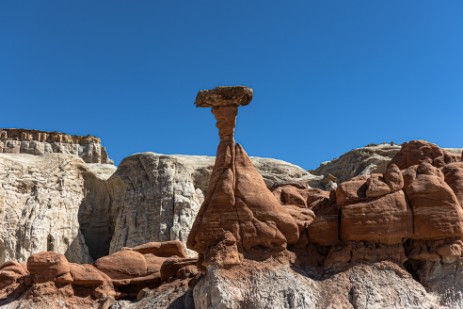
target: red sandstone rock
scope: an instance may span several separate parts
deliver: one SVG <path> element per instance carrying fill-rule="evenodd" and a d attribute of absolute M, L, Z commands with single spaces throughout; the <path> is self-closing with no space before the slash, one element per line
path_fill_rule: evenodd
<path fill-rule="evenodd" d="M 367 185 L 366 196 L 371 198 L 383 196 L 387 194 L 391 193 L 391 189 L 387 183 L 385 181 L 381 174 L 373 174 L 367 180 Z"/>
<path fill-rule="evenodd" d="M 386 244 L 402 243 L 403 240 L 411 237 L 413 233 L 413 222 L 412 213 L 407 202 L 403 191 L 398 191 L 379 198 L 373 199 L 358 203 L 343 206 L 341 212 L 341 227 L 342 239 L 346 241 L 375 241 Z"/>
<path fill-rule="evenodd" d="M 331 246 L 337 244 L 339 241 L 338 235 L 339 233 L 339 211 L 335 201 L 333 200 L 329 200 L 324 203 L 318 206 L 315 210 L 315 217 L 314 221 L 310 224 L 308 228 L 308 232 L 309 238 L 311 242 L 316 243 L 323 246 Z"/>
<path fill-rule="evenodd" d="M 157 242 L 151 242 L 147 243 L 131 248 L 123 248 L 123 249 L 136 251 L 142 254 L 145 254 L 149 253 L 159 257 L 167 257 L 176 256 L 180 257 L 185 258 L 187 257 L 182 243 L 178 240 L 171 240 L 173 241 Z"/>
<path fill-rule="evenodd" d="M 101 271 L 92 265 L 88 264 L 83 264 L 83 265 L 71 263 L 70 266 L 70 272 L 73 279 L 72 284 L 77 286 L 90 287 L 96 287 L 101 285 L 105 285 L 112 286 L 111 282 L 111 278 Z"/>
<path fill-rule="evenodd" d="M 309 193 L 309 189 L 305 189 L 297 187 L 293 185 L 285 185 L 279 187 L 272 191 L 272 192 L 282 205 L 295 205 L 301 207 L 308 207 L 307 202 L 308 197 Z"/>
<path fill-rule="evenodd" d="M 447 164 L 455 161 L 455 158 L 444 150 L 440 149 L 437 145 L 424 141 L 420 140 L 414 140 L 403 144 L 401 149 L 392 159 L 389 164 L 393 164 L 397 165 L 399 169 L 405 169 L 413 165 L 418 165 L 424 162 L 429 163 L 434 166 L 440 168 Z"/>
<path fill-rule="evenodd" d="M 429 163 L 422 163 L 417 169 L 417 177 L 406 188 L 406 193 L 413 211 L 414 219 L 414 239 L 432 240 L 463 236 L 463 211 L 454 192 L 444 180 L 441 172 Z"/>
<path fill-rule="evenodd" d="M 0 266 L 0 299 L 6 298 L 15 291 L 20 288 L 21 285 L 24 285 L 24 278 L 30 274 L 25 267 L 21 264 L 15 261 L 11 261 L 7 262 Z"/>
<path fill-rule="evenodd" d="M 385 181 L 388 185 L 391 190 L 391 192 L 395 192 L 403 189 L 404 185 L 404 178 L 401 171 L 396 164 L 389 164 L 386 170 L 383 175 Z"/>
<path fill-rule="evenodd" d="M 457 197 L 459 201 L 461 206 L 463 206 L 463 162 L 455 162 L 457 163 L 452 163 L 445 166 L 442 170 L 445 178 L 445 182 L 451 187 Z"/>
<path fill-rule="evenodd" d="M 337 187 L 336 194 L 336 200 L 339 207 L 346 205 L 363 201 L 367 198 L 366 193 L 368 187 L 367 182 L 368 176 L 359 176 L 352 179 L 341 184 Z"/>
<path fill-rule="evenodd" d="M 242 89 L 243 93 L 233 94 L 232 99 L 228 99 L 227 89 L 208 92 L 213 94 L 209 103 L 207 95 L 196 101 L 197 106 L 213 106 L 212 111 L 217 120 L 217 125 L 219 129 L 220 143 L 218 147 L 215 166 L 211 176 L 207 196 L 198 214 L 188 237 L 187 246 L 200 253 L 200 257 L 214 258 L 208 251 L 218 252 L 214 247 L 225 241 L 224 236 L 226 232 L 231 233 L 236 241 L 237 250 L 249 258 L 259 258 L 262 254 L 266 255 L 283 251 L 288 243 L 296 243 L 300 232 L 294 219 L 267 188 L 261 176 L 256 170 L 243 148 L 239 145 L 235 145 L 233 136 L 237 111 L 237 106 L 243 103 L 242 101 L 232 101 L 236 97 L 247 97 L 248 89 Z M 224 245 L 232 249 L 233 246 Z M 247 98 L 244 102 L 249 103 Z"/>
<path fill-rule="evenodd" d="M 146 261 L 144 257 L 141 253 L 135 251 L 125 250 L 116 252 L 108 256 L 103 257 L 97 260 L 95 263 L 96 268 L 104 273 L 114 280 L 129 279 L 146 276 L 147 272 L 147 265 Z"/>
<path fill-rule="evenodd" d="M 187 278 L 189 276 L 195 276 L 198 272 L 196 267 L 197 259 L 190 259 L 168 258 L 162 265 L 161 270 L 160 268 L 161 280 L 164 282 L 172 278 L 176 278 L 183 279 Z"/>
<path fill-rule="evenodd" d="M 34 282 L 38 283 L 51 281 L 55 281 L 57 277 L 64 275 L 70 272 L 70 267 L 68 262 L 64 255 L 52 252 L 44 252 L 31 255 L 27 261 L 27 268 L 32 276 Z"/>

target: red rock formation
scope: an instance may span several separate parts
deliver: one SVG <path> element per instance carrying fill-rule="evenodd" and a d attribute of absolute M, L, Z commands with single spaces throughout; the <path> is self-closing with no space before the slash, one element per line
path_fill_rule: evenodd
<path fill-rule="evenodd" d="M 43 295 L 59 295 L 66 304 L 73 304 L 80 303 L 85 307 L 90 307 L 96 303 L 101 303 L 110 298 L 135 298 L 143 288 L 156 288 L 167 282 L 178 280 L 189 281 L 198 273 L 196 265 L 197 259 L 186 258 L 184 249 L 180 241 L 170 241 L 163 243 L 151 242 L 132 248 L 124 248 L 123 250 L 97 260 L 94 265 L 69 263 L 64 255 L 52 252 L 43 252 L 32 255 L 27 262 L 27 266 L 14 262 L 9 262 L 0 266 L 0 301 L 10 297 L 17 297 L 22 294 L 34 298 Z"/>
<path fill-rule="evenodd" d="M 363 202 L 356 203 L 343 206 L 341 212 L 342 215 L 341 220 L 342 223 L 341 228 L 342 239 L 346 241 L 376 241 L 381 243 L 390 244 L 402 243 L 404 239 L 410 238 L 413 233 L 413 220 L 412 213 L 407 202 L 403 191 L 397 191 L 397 192 L 383 196 L 379 198 L 369 199 Z"/>
<path fill-rule="evenodd" d="M 188 238 L 187 246 L 200 254 L 200 258 L 204 258 L 206 264 L 212 261 L 226 267 L 239 263 L 239 253 L 250 259 L 259 259 L 285 250 L 287 244 L 297 242 L 300 232 L 297 224 L 288 210 L 284 208 L 266 187 L 261 175 L 256 171 L 245 151 L 241 146 L 235 144 L 233 135 L 234 131 L 238 106 L 248 104 L 252 97 L 252 90 L 245 87 L 220 87 L 209 91 L 203 91 L 199 93 L 196 102 L 197 107 L 212 107 L 212 112 L 216 118 L 219 131 L 220 143 L 218 147 L 216 161 L 209 185 L 208 192 L 194 223 Z"/>
<path fill-rule="evenodd" d="M 455 161 L 455 157 L 450 154 L 446 151 L 440 148 L 436 145 L 425 141 L 419 140 L 413 140 L 403 144 L 401 149 L 392 159 L 389 164 L 394 164 L 398 166 L 401 170 L 409 167 L 413 165 L 418 165 L 424 162 L 429 163 L 434 166 L 440 168 L 447 164 Z"/>
<path fill-rule="evenodd" d="M 422 163 L 418 166 L 416 177 L 405 189 L 406 193 L 414 214 L 414 239 L 432 240 L 449 238 L 454 237 L 463 237 L 463 211 L 459 202 L 455 194 L 449 185 L 444 181 L 444 177 L 441 171 L 429 163 Z"/>
<path fill-rule="evenodd" d="M 319 189 L 306 189 L 290 185 L 286 185 L 277 188 L 272 191 L 275 196 L 290 212 L 298 224 L 300 230 L 307 229 L 309 241 L 324 246 L 330 246 L 338 243 L 338 208 L 336 204 L 334 191 L 326 191 Z M 304 213 L 298 221 L 298 213 Z M 301 229 L 303 223 L 308 225 Z"/>

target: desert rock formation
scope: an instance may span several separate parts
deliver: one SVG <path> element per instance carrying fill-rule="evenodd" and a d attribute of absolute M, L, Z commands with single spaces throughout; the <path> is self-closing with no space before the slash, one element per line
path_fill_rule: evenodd
<path fill-rule="evenodd" d="M 196 102 L 197 107 L 211 107 L 216 118 L 220 140 L 214 164 L 211 157 L 175 156 L 141 153 L 126 158 L 116 170 L 108 164 L 86 163 L 75 154 L 42 154 L 0 153 L 0 200 L 2 224 L 0 243 L 5 262 L 0 268 L 0 306 L 8 308 L 249 308 L 463 308 L 463 158 L 461 149 L 443 149 L 429 142 L 414 140 L 399 146 L 388 144 L 364 147 L 323 166 L 319 176 L 315 176 L 292 165 L 274 160 L 249 158 L 242 146 L 233 141 L 238 106 L 249 105 L 253 90 L 237 85 L 199 92 Z M 190 251 L 183 247 L 186 241 Z M 198 258 L 191 258 L 197 252 Z"/>
<path fill-rule="evenodd" d="M 71 135 L 59 132 L 48 132 L 35 130 L 19 129 L 0 129 L 0 153 L 24 153 L 36 155 L 40 155 L 50 153 L 62 153 L 75 155 L 81 158 L 88 163 L 94 163 L 113 164 L 113 161 L 109 159 L 106 148 L 101 145 L 101 139 L 90 135 L 84 136 Z"/>
<path fill-rule="evenodd" d="M 77 156 L 66 154 L 49 154 L 38 156 L 23 154 L 0 154 L 0 223 L 0 262 L 13 260 L 25 261 L 31 254 L 44 251 L 52 251 L 65 254 L 68 259 L 74 262 L 86 262 L 91 261 L 84 238 L 80 230 L 78 217 L 87 194 L 86 186 L 89 182 L 102 181 L 113 173 L 115 169 L 114 165 L 104 164 L 87 164 Z"/>
<path fill-rule="evenodd" d="M 255 169 L 252 163 L 241 145 L 234 143 L 234 132 L 238 106 L 249 104 L 252 98 L 252 90 L 246 87 L 219 87 L 212 90 L 201 91 L 198 95 L 196 102 L 196 107 L 212 107 L 212 111 L 217 121 L 216 125 L 219 130 L 220 142 L 217 152 L 216 160 L 209 184 L 208 192 L 193 225 L 187 241 L 188 248 L 198 251 L 200 262 L 204 266 L 211 264 L 226 267 L 240 264 L 243 258 L 262 259 L 284 251 L 288 244 L 297 242 L 300 233 L 298 224 L 289 211 L 280 204 L 267 188 L 262 177 Z M 310 223 L 313 217 L 309 214 L 305 216 L 301 214 L 303 225 Z"/>
<path fill-rule="evenodd" d="M 69 263 L 63 254 L 51 252 L 42 252 L 31 255 L 25 264 L 10 262 L 0 266 L 0 306 L 12 308 L 108 308 L 112 305 L 116 304 L 116 300 L 141 298 L 147 290 L 158 288 L 165 283 L 169 287 L 173 286 L 180 289 L 185 286 L 197 275 L 196 260 L 186 258 L 182 243 L 177 240 L 163 243 L 149 243 L 133 248 L 126 248 L 111 255 L 100 258 L 93 264 L 79 264 Z"/>

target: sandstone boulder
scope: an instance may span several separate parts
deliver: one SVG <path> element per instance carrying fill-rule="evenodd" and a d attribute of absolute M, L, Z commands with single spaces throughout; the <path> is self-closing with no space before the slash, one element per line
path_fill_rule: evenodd
<path fill-rule="evenodd" d="M 453 191 L 458 199 L 460 205 L 463 205 L 463 162 L 458 162 L 454 163 L 451 163 L 445 166 L 442 171 L 445 177 L 445 181 L 450 187 Z"/>
<path fill-rule="evenodd" d="M 391 190 L 391 192 L 395 192 L 403 189 L 404 185 L 404 178 L 402 173 L 398 166 L 394 164 L 389 164 L 386 170 L 383 175 L 385 181 Z"/>
<path fill-rule="evenodd" d="M 387 194 L 391 193 L 391 189 L 387 183 L 385 181 L 384 177 L 380 174 L 375 174 L 371 175 L 367 180 L 367 189 L 365 194 L 366 196 L 371 198 L 383 196 Z"/>
<path fill-rule="evenodd" d="M 32 255 L 28 258 L 27 263 L 27 269 L 31 275 L 33 280 L 35 283 L 54 282 L 61 276 L 67 275 L 70 271 L 70 267 L 69 263 L 63 254 L 61 254 L 50 252 L 43 252 Z"/>
<path fill-rule="evenodd" d="M 147 264 L 143 254 L 135 251 L 128 250 L 124 250 L 112 254 L 108 256 L 98 259 L 95 263 L 96 268 L 104 273 L 114 280 L 120 280 L 129 279 L 146 276 L 147 274 Z"/>
<path fill-rule="evenodd" d="M 370 177 L 366 176 L 359 176 L 355 177 L 348 181 L 343 183 L 337 187 L 336 194 L 336 200 L 339 207 L 346 205 L 363 201 L 367 198 L 366 192 L 368 188 L 367 180 Z"/>
<path fill-rule="evenodd" d="M 455 194 L 449 185 L 444 180 L 442 172 L 427 162 L 419 165 L 417 169 L 417 176 L 405 190 L 409 201 L 413 211 L 414 225 L 414 239 L 430 240 L 450 238 L 463 236 L 463 211 L 459 202 Z"/>
<path fill-rule="evenodd" d="M 125 249 L 132 250 L 138 252 L 142 254 L 152 254 L 158 257 L 168 257 L 177 256 L 181 258 L 186 258 L 186 254 L 182 243 L 178 240 L 171 240 L 173 241 L 157 242 L 151 242 L 147 243 L 131 248 L 122 248 Z"/>
<path fill-rule="evenodd" d="M 403 191 L 397 191 L 397 192 L 383 196 L 379 198 L 369 199 L 363 202 L 356 203 L 343 206 L 341 210 L 341 227 L 342 239 L 346 241 L 374 241 L 386 244 L 392 244 L 401 243 L 412 236 L 413 232 L 413 218 L 411 210 L 408 205 L 405 195 Z"/>

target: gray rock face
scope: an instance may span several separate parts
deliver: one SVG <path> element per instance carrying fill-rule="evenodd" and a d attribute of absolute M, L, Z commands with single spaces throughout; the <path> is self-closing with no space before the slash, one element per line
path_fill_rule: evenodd
<path fill-rule="evenodd" d="M 367 175 L 374 173 L 383 173 L 386 169 L 388 163 L 396 153 L 400 150 L 401 146 L 394 144 L 387 144 L 382 144 L 367 146 L 360 148 L 354 149 L 342 155 L 338 158 L 323 163 L 316 169 L 310 172 L 316 175 L 325 175 L 332 174 L 337 178 L 337 182 L 341 183 L 356 176 Z"/>
<path fill-rule="evenodd" d="M 71 154 L 79 157 L 88 163 L 96 163 L 113 164 L 113 161 L 109 159 L 105 147 L 101 146 L 101 142 L 99 138 L 92 136 L 78 136 L 57 132 L 49 132 L 33 130 L 19 129 L 0 129 L 0 153 L 23 153 L 37 155 L 52 153 L 60 153 Z"/>
<path fill-rule="evenodd" d="M 317 169 L 309 171 L 312 175 L 318 175 L 322 178 L 330 174 L 336 177 L 338 184 L 357 176 L 370 175 L 374 173 L 384 173 L 389 162 L 401 148 L 401 146 L 393 143 L 383 143 L 381 144 L 372 144 L 346 152 L 338 158 L 321 163 Z M 451 154 L 457 157 L 461 157 L 463 148 L 442 148 Z M 319 187 L 323 188 L 325 185 L 320 183 Z M 314 186 L 317 186 L 317 182 L 313 182 Z"/>
<path fill-rule="evenodd" d="M 207 273 L 195 287 L 193 292 L 196 309 L 257 308 L 354 308 L 421 308 L 454 308 L 452 307 L 440 307 L 439 298 L 429 293 L 404 270 L 390 262 L 380 262 L 373 264 L 360 264 L 342 272 L 318 280 L 296 273 L 286 265 L 257 266 L 247 269 L 240 267 L 239 271 L 218 269 L 208 269 Z"/>
<path fill-rule="evenodd" d="M 91 167 L 76 156 L 64 154 L 51 154 L 40 156 L 36 156 L 24 154 L 0 154 L 0 263 L 11 260 L 25 261 L 31 254 L 43 251 L 53 251 L 65 254 L 70 261 L 81 263 L 91 261 L 84 238 L 79 229 L 78 212 L 87 193 L 85 189 L 87 180 L 85 174 L 94 178 L 103 179 L 114 172 L 115 166 L 105 164 L 103 170 L 96 166 Z"/>

